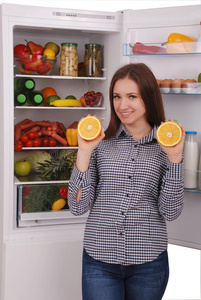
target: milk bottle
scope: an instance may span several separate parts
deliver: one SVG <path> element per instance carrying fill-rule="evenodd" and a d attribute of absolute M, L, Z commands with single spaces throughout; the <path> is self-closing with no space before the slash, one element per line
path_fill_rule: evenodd
<path fill-rule="evenodd" d="M 199 155 L 197 139 L 197 132 L 195 131 L 186 131 L 184 147 L 184 188 L 189 189 L 195 189 L 197 188 L 198 178 L 198 169 Z"/>

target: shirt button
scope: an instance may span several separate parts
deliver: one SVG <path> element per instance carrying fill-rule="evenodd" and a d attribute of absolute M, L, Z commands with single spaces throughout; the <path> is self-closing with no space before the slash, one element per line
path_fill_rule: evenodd
<path fill-rule="evenodd" d="M 127 197 L 129 197 L 129 194 L 126 194 Z"/>
<path fill-rule="evenodd" d="M 129 179 L 132 179 L 132 176 L 128 176 Z"/>
<path fill-rule="evenodd" d="M 134 158 L 132 158 L 132 161 L 134 161 Z"/>

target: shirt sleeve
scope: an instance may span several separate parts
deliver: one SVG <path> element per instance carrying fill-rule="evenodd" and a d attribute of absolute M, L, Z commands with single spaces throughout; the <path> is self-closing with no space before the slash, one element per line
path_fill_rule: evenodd
<path fill-rule="evenodd" d="M 68 200 L 68 202 L 69 208 L 72 214 L 77 215 L 81 215 L 85 213 L 92 207 L 95 197 L 95 193 L 97 181 L 97 174 L 96 161 L 94 153 L 93 152 L 90 161 L 89 169 L 87 171 L 83 172 L 79 171 L 75 163 L 69 183 Z M 79 202 L 77 204 L 76 198 L 77 192 L 80 187 L 81 189 L 81 197 Z"/>
<path fill-rule="evenodd" d="M 162 182 L 162 186 L 159 198 L 158 207 L 159 205 L 159 211 L 165 220 L 170 221 L 175 220 L 181 213 L 183 208 L 184 202 L 184 170 L 183 161 L 180 163 L 172 163 L 168 161 L 167 164 L 167 168 L 164 176 Z"/>

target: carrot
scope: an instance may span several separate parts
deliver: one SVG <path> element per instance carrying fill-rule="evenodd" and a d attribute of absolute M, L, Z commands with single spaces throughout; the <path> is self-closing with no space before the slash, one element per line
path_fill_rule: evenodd
<path fill-rule="evenodd" d="M 67 140 L 63 138 L 54 132 L 53 132 L 51 136 L 57 140 L 59 142 L 65 146 L 67 145 Z"/>
<path fill-rule="evenodd" d="M 36 122 L 28 122 L 30 123 L 23 124 L 19 126 L 21 129 L 22 130 L 32 127 L 36 125 Z"/>

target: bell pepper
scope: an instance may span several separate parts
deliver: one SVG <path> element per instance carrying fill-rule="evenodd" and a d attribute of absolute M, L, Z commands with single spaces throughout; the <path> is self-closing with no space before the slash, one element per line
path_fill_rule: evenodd
<path fill-rule="evenodd" d="M 167 42 L 162 44 L 162 45 L 167 44 L 166 47 L 167 54 L 168 53 L 189 53 L 193 52 L 194 39 L 188 36 L 178 33 L 171 33 L 168 38 L 168 40 Z"/>
<path fill-rule="evenodd" d="M 69 145 L 70 146 L 77 146 L 78 144 L 78 137 L 77 126 L 77 122 L 74 122 L 74 123 L 70 125 L 66 131 L 66 138 Z"/>

